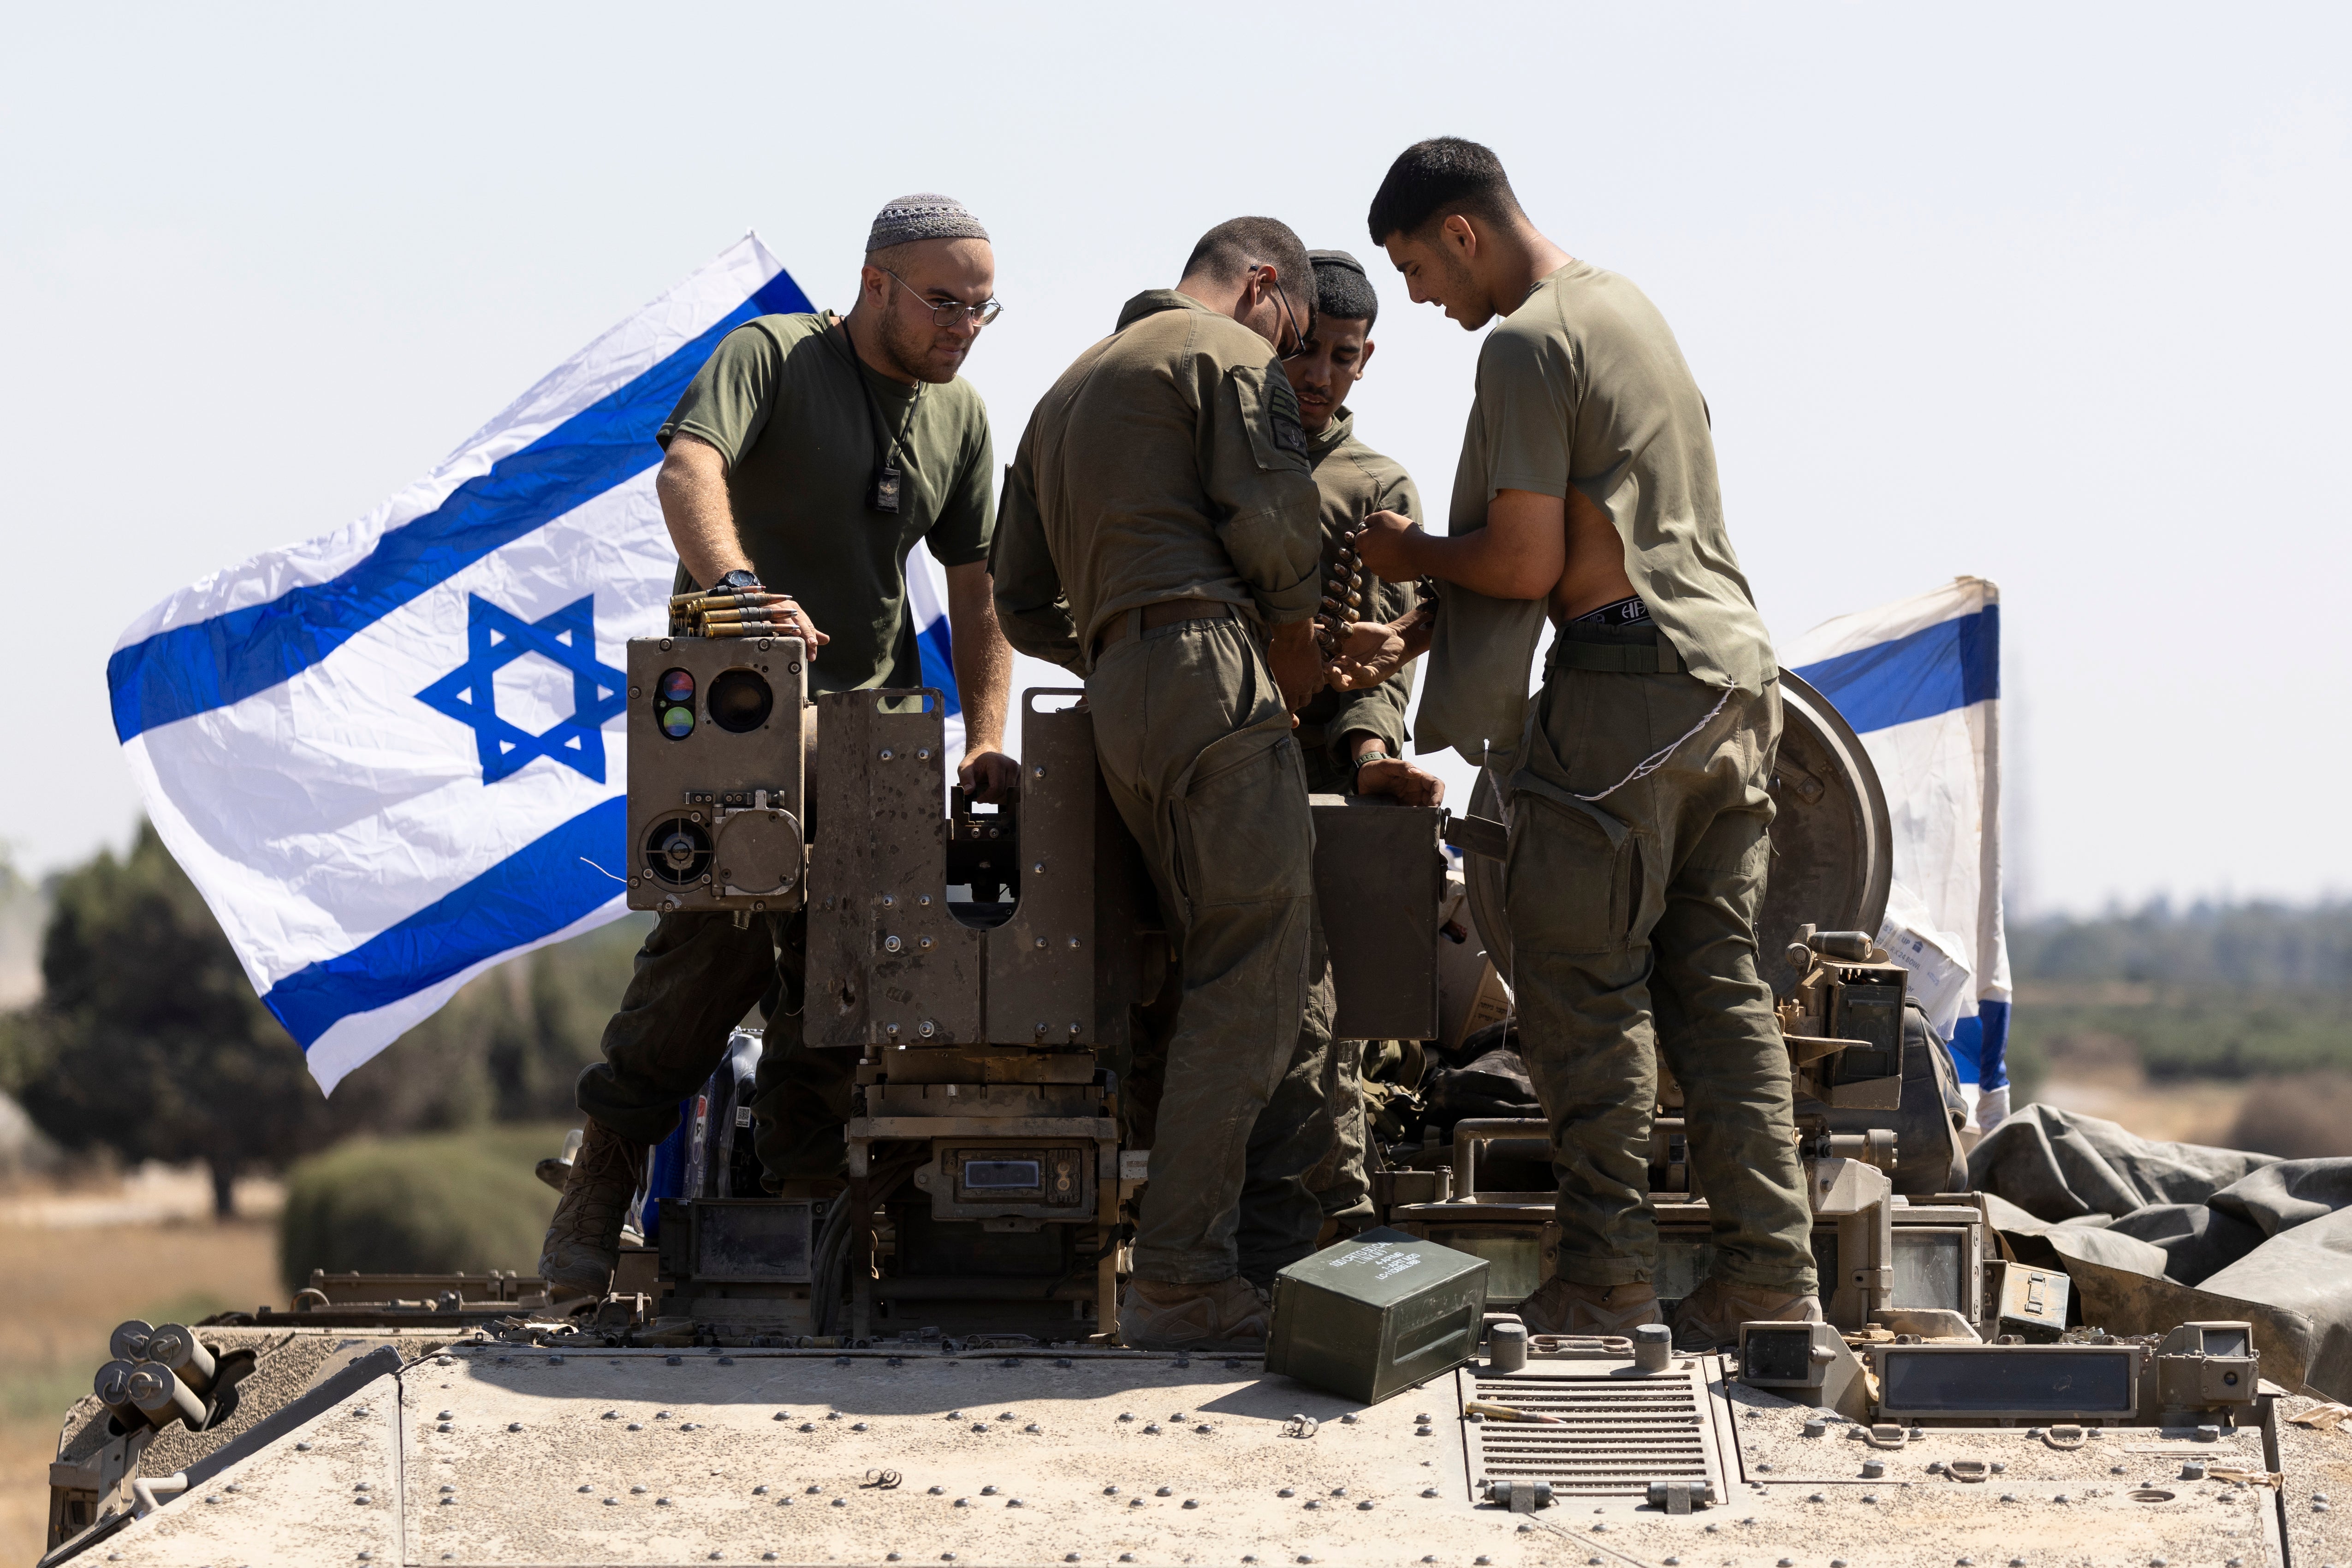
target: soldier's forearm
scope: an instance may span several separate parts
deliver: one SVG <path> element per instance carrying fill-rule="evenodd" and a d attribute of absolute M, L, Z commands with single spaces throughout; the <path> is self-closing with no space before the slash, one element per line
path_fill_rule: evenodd
<path fill-rule="evenodd" d="M 725 460 L 714 447 L 685 432 L 675 434 L 656 478 L 656 494 L 668 531 L 682 564 L 697 584 L 710 584 L 731 571 L 754 569 L 738 536 L 727 487 Z"/>
<path fill-rule="evenodd" d="M 987 563 L 975 563 L 948 569 L 950 634 L 956 678 L 965 716 L 967 751 L 980 752 L 1002 750 L 1013 654 L 998 621 Z"/>

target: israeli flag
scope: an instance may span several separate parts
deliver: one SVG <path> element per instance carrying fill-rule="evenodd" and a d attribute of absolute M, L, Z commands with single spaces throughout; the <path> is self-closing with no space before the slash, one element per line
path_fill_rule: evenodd
<path fill-rule="evenodd" d="M 1999 591 L 1989 580 L 1963 576 L 1932 592 L 1822 623 L 1780 651 L 1783 663 L 1826 695 L 1858 732 L 1882 779 L 1892 817 L 1894 884 L 1880 942 L 1911 971 L 1911 990 L 1948 1041 L 1978 1126 L 1988 1131 L 2008 1114 L 2009 1081 L 2004 1061 L 2012 988 L 2001 906 Z"/>
<path fill-rule="evenodd" d="M 439 1006 L 467 979 L 505 959 L 590 929 L 624 912 L 625 640 L 662 632 L 676 560 L 655 495 L 656 430 L 721 337 L 755 316 L 812 309 L 801 289 L 756 236 L 750 236 L 557 368 L 417 482 L 356 523 L 316 541 L 260 554 L 173 595 L 125 630 L 107 667 L 115 728 L 154 826 L 218 917 L 257 992 L 299 1043 L 324 1090 Z M 919 581 L 934 646 L 950 671 L 938 593 L 926 570 Z"/>

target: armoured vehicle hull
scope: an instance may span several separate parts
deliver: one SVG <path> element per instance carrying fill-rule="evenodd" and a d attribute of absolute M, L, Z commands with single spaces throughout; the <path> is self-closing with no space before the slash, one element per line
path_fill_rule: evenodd
<path fill-rule="evenodd" d="M 298 1418 L 275 1434 L 248 1426 L 202 1458 L 204 1433 L 147 1446 L 143 1498 L 109 1492 L 110 1518 L 66 1541 L 51 1559 L 129 1563 L 2317 1563 L 2345 1560 L 2352 1535 L 2310 1499 L 2352 1486 L 2352 1440 L 2289 1420 L 2315 1403 L 2269 1390 L 2231 1421 L 2064 1427 L 1928 1423 L 1877 1430 L 1738 1383 L 1726 1356 L 1675 1357 L 1663 1372 L 1641 1372 L 1626 1350 L 1529 1362 L 1515 1373 L 1474 1362 L 1369 1408 L 1265 1373 L 1254 1358 L 1144 1354 L 1075 1345 L 1002 1352 L 919 1342 L 859 1350 L 582 1346 L 578 1337 L 380 1335 L 226 1329 L 205 1331 L 225 1346 L 261 1346 L 256 1378 L 285 1363 L 280 1392 L 337 1372 L 278 1409 Z M 1472 1399 L 1550 1415 L 1558 1426 L 1467 1419 Z M 120 1441 L 69 1428 L 59 1476 Z M 1497 1480 L 1521 1491 L 1525 1512 L 1489 1496 Z"/>
<path fill-rule="evenodd" d="M 177 1334 L 127 1324 L 96 1393 L 69 1412 L 51 1474 L 50 1562 L 494 1563 L 2352 1563 L 2352 1540 L 2318 1494 L 2352 1495 L 2352 1432 L 2295 1424 L 2315 1402 L 2260 1378 L 2263 1325 L 2106 1322 L 2147 1341 L 2068 1331 L 2066 1277 L 2007 1257 L 1979 1197 L 1949 1190 L 1955 1144 L 1924 1031 L 1906 1026 L 1903 974 L 1874 943 L 1887 892 L 1886 810 L 1865 755 L 1830 706 L 1792 681 L 1764 935 L 1799 1100 L 1827 1327 L 1754 1326 L 1741 1352 L 1680 1356 L 1619 1341 L 1525 1341 L 1509 1311 L 1549 1271 L 1553 1203 L 1542 1121 L 1475 1121 L 1375 1151 L 1377 1220 L 1469 1257 L 1489 1314 L 1449 1331 L 1475 1356 L 1444 1370 L 1350 1345 L 1328 1322 L 1275 1339 L 1338 1385 L 1386 1392 L 1385 1366 L 1421 1380 L 1369 1405 L 1276 1373 L 1252 1355 L 1139 1353 L 1107 1331 L 1150 1143 L 1147 1066 L 1171 959 L 1149 883 L 1094 772 L 1090 719 L 1054 693 L 1025 694 L 1021 802 L 994 812 L 947 795 L 937 694 L 804 695 L 797 643 L 675 636 L 632 645 L 631 902 L 643 909 L 809 912 L 807 1043 L 856 1054 L 846 1176 L 766 1191 L 741 1130 L 760 1039 L 743 1034 L 662 1152 L 607 1297 L 559 1304 L 517 1278 L 316 1277 L 290 1310 L 235 1314 Z M 1471 816 L 1318 796 L 1317 878 L 1348 1038 L 1435 1035 L 1450 846 L 1463 852 L 1477 934 L 1508 965 L 1492 872 L 1505 839 L 1486 794 Z M 1709 1220 L 1669 1085 L 1658 1108 L 1652 1171 L 1669 1301 L 1705 1273 Z"/>

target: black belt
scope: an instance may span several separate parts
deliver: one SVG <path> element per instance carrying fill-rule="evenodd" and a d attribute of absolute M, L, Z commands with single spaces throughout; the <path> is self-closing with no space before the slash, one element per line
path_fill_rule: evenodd
<path fill-rule="evenodd" d="M 1651 626 L 1615 629 L 1570 621 L 1565 626 L 1555 621 L 1556 637 L 1550 653 L 1551 661 L 1559 668 L 1616 673 L 1683 673 L 1686 668 L 1679 653 L 1664 632 Z"/>

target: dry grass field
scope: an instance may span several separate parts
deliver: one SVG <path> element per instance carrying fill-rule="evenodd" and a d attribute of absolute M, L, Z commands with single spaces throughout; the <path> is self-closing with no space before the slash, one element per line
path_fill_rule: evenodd
<path fill-rule="evenodd" d="M 2256 1086 L 2255 1080 L 2198 1079 L 2151 1081 L 2134 1063 L 2104 1069 L 2055 1069 L 2033 1098 L 2059 1109 L 2115 1121 L 2142 1136 L 2157 1140 L 2228 1145 L 2244 1100 Z"/>
<path fill-rule="evenodd" d="M 217 1226 L 207 1218 L 149 1217 L 95 1224 L 55 1223 L 91 1216 L 97 1202 L 121 1205 L 119 1196 L 94 1197 L 77 1210 L 74 1196 L 28 1198 L 21 1194 L 0 1205 L 0 1278 L 9 1282 L 6 1304 L 0 1311 L 0 1566 L 29 1565 L 40 1556 L 47 1507 L 47 1472 L 64 1408 L 88 1389 L 113 1325 L 126 1318 L 191 1321 L 218 1311 L 284 1300 L 276 1277 L 276 1218 L 264 1215 Z"/>

